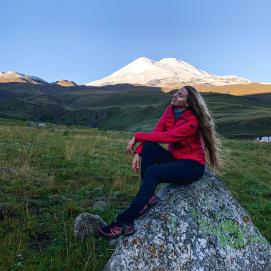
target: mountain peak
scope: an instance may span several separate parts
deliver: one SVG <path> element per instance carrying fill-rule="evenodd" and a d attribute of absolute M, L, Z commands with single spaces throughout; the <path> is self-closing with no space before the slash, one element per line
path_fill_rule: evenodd
<path fill-rule="evenodd" d="M 236 84 L 243 84 L 252 83 L 248 79 L 236 76 L 219 76 L 202 70 L 186 62 L 176 58 L 163 58 L 157 61 L 144 57 L 139 57 L 125 66 L 111 74 L 99 80 L 93 81 L 85 84 L 91 86 L 98 86 L 120 84 L 128 83 L 126 84 L 142 85 L 158 87 L 167 87 L 185 84 L 205 84 L 217 86 Z"/>
<path fill-rule="evenodd" d="M 141 61 L 154 62 L 152 59 L 145 57 L 137 57 L 139 58 L 135 59 L 135 61 Z"/>
<path fill-rule="evenodd" d="M 15 71 L 8 71 L 4 72 L 0 72 L 0 76 L 11 75 L 21 76 L 24 74 L 21 74 Z"/>
<path fill-rule="evenodd" d="M 184 61 L 180 59 L 174 58 L 164 58 L 160 60 L 159 59 L 159 63 L 166 64 L 166 65 L 179 66 L 184 66 L 191 67 L 195 68 L 195 67 L 187 62 Z"/>
<path fill-rule="evenodd" d="M 157 62 L 153 60 L 146 57 L 140 57 L 136 59 L 129 64 L 136 64 L 134 63 L 139 64 L 153 64 L 157 63 Z"/>
<path fill-rule="evenodd" d="M 74 81 L 63 79 L 61 79 L 55 82 L 50 83 L 52 84 L 56 84 L 64 87 L 77 86 L 77 85 Z"/>
<path fill-rule="evenodd" d="M 44 80 L 38 77 L 33 76 L 26 74 L 19 73 L 15 71 L 9 71 L 5 72 L 0 72 L 0 82 L 3 83 L 12 83 L 10 82 L 25 83 L 41 84 L 45 84 L 48 83 Z"/>
<path fill-rule="evenodd" d="M 163 58 L 159 60 L 159 62 L 164 63 L 169 63 L 182 62 L 182 61 L 176 58 Z"/>

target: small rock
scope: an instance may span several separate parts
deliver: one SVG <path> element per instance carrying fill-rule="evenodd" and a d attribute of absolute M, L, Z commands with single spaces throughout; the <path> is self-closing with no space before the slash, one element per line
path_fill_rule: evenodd
<path fill-rule="evenodd" d="M 95 187 L 94 190 L 93 190 L 96 195 L 101 195 L 103 192 L 103 187 L 99 186 L 97 187 Z"/>
<path fill-rule="evenodd" d="M 0 174 L 17 175 L 16 174 L 16 169 L 15 168 L 5 167 L 0 167 Z"/>
<path fill-rule="evenodd" d="M 27 122 L 28 126 L 32 127 L 45 128 L 48 126 L 44 123 L 42 123 L 31 121 L 29 121 Z"/>
<path fill-rule="evenodd" d="M 105 203 L 107 202 L 102 201 L 98 201 L 94 203 L 93 206 L 94 209 L 97 209 L 101 211 L 105 209 L 107 204 Z"/>
<path fill-rule="evenodd" d="M 106 225 L 106 222 L 98 215 L 87 213 L 83 213 L 76 217 L 74 227 L 74 234 L 76 238 L 82 240 L 90 236 L 95 234 L 97 231 L 99 226 L 103 226 Z"/>
<path fill-rule="evenodd" d="M 121 194 L 121 192 L 120 191 L 116 191 L 112 193 L 112 198 L 114 199 L 118 199 Z"/>
<path fill-rule="evenodd" d="M 28 126 L 33 127 L 37 127 L 37 123 L 33 121 L 29 121 L 27 122 Z"/>
<path fill-rule="evenodd" d="M 38 123 L 37 126 L 39 128 L 46 128 L 48 126 L 44 123 Z"/>
<path fill-rule="evenodd" d="M 65 196 L 56 195 L 58 194 L 52 194 L 54 195 L 49 195 L 49 202 L 52 204 L 59 204 L 63 202 L 65 198 L 63 197 Z"/>
<path fill-rule="evenodd" d="M 109 245 L 112 246 L 116 246 L 117 245 L 119 240 L 121 239 L 119 238 L 115 238 L 117 239 L 112 239 L 109 241 Z"/>

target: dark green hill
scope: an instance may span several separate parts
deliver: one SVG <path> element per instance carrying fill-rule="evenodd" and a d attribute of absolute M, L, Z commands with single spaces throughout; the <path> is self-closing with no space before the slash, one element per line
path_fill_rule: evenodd
<path fill-rule="evenodd" d="M 126 84 L 120 85 L 100 87 L 75 86 L 71 87 L 64 87 L 56 85 L 40 85 L 14 83 L 10 84 L 0 84 L 0 117 L 25 120 L 31 120 L 67 124 L 74 124 L 108 129 L 134 131 L 139 130 L 151 130 L 161 115 L 163 111 L 169 103 L 174 92 L 164 93 L 158 88 L 135 86 Z M 242 136 L 271 135 L 271 94 L 262 94 L 243 96 L 235 96 L 227 94 L 209 93 L 202 93 L 216 121 L 218 132 L 224 135 L 231 136 Z"/>
<path fill-rule="evenodd" d="M 267 93 L 263 94 L 259 94 L 249 95 L 246 96 L 247 98 L 256 100 L 261 102 L 267 105 L 271 106 L 271 93 Z"/>

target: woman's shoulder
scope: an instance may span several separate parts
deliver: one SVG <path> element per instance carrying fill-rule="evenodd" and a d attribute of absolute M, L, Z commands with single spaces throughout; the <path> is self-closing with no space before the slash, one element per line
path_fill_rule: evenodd
<path fill-rule="evenodd" d="M 183 112 L 182 117 L 188 119 L 198 119 L 198 118 L 194 112 L 191 108 L 188 108 Z"/>
<path fill-rule="evenodd" d="M 168 104 L 170 105 L 167 105 L 163 113 L 166 117 L 174 115 L 173 114 L 173 108 L 172 104 Z"/>

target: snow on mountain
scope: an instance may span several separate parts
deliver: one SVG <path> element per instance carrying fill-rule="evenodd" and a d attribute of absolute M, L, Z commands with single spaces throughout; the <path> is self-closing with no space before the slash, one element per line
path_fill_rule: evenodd
<path fill-rule="evenodd" d="M 99 86 L 119 84 L 126 83 L 136 85 L 141 85 L 162 87 L 166 86 L 186 83 L 195 84 L 204 84 L 220 86 L 222 85 L 241 84 L 247 84 L 252 82 L 247 79 L 233 75 L 221 76 L 209 73 L 198 68 L 184 61 L 174 58 L 164 58 L 158 61 L 155 61 L 145 57 L 140 57 L 113 73 L 99 80 L 97 80 L 87 83 L 88 86 Z"/>
<path fill-rule="evenodd" d="M 7 83 L 16 82 L 25 83 L 42 84 L 46 84 L 48 83 L 44 80 L 38 77 L 32 76 L 27 74 L 23 74 L 13 71 L 8 71 L 6 72 L 0 72 L 0 83 Z"/>

